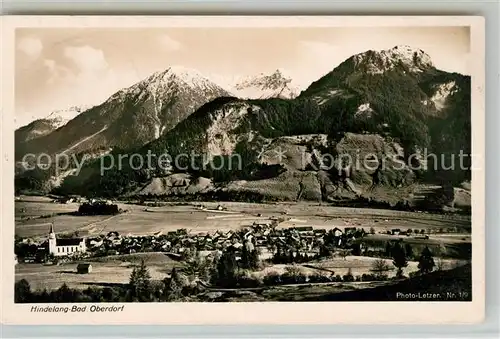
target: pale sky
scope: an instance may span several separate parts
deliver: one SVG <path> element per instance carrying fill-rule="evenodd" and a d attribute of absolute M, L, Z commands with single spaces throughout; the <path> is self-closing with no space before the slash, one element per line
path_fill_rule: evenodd
<path fill-rule="evenodd" d="M 67 29 L 56 28 L 18 29 L 16 33 L 15 100 L 16 128 L 35 119 L 47 116 L 53 111 L 76 105 L 93 105 L 101 103 L 114 93 L 145 78 L 155 71 L 164 70 L 170 66 L 182 66 L 195 69 L 223 87 L 234 82 L 234 78 L 272 72 L 278 68 L 293 78 L 295 84 L 303 89 L 352 55 L 372 49 L 377 50 L 388 49 L 398 45 L 405 45 L 424 50 L 431 58 L 437 68 L 469 75 L 468 67 L 470 39 L 468 27 L 340 28 L 207 28 L 101 29 L 89 28 Z"/>

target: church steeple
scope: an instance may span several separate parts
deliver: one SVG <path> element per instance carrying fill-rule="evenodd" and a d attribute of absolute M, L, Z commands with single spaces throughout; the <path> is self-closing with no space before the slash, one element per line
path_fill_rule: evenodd
<path fill-rule="evenodd" d="M 51 223 L 49 233 L 49 239 L 54 239 L 56 238 L 54 230 L 53 223 Z"/>
<path fill-rule="evenodd" d="M 48 246 L 49 254 L 55 254 L 56 252 L 57 244 L 56 235 L 55 235 L 53 223 L 51 223 L 49 232 L 48 241 Z"/>

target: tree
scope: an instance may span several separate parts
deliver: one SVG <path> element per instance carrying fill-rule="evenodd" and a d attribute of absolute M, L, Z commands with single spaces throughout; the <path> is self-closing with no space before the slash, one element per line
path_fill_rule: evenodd
<path fill-rule="evenodd" d="M 164 291 L 165 295 L 167 301 L 174 301 L 180 299 L 182 296 L 183 285 L 182 280 L 178 271 L 175 267 L 171 270 L 171 275 L 170 279 L 165 279 L 164 281 L 165 287 Z"/>
<path fill-rule="evenodd" d="M 343 277 L 343 281 L 346 282 L 351 282 L 355 280 L 353 275 L 352 272 L 351 268 L 349 268 L 347 273 Z"/>
<path fill-rule="evenodd" d="M 257 249 L 254 249 L 250 254 L 250 268 L 253 269 L 258 269 L 260 261 L 259 257 L 259 253 Z"/>
<path fill-rule="evenodd" d="M 43 290 L 40 294 L 37 299 L 38 302 L 53 302 L 53 300 L 51 300 L 49 292 L 48 293 L 47 289 L 43 289 Z"/>
<path fill-rule="evenodd" d="M 387 274 L 386 274 L 390 269 L 389 265 L 388 265 L 384 259 L 381 258 L 374 261 L 371 271 L 373 272 L 378 279 L 382 280 L 383 278 L 387 278 Z"/>
<path fill-rule="evenodd" d="M 257 269 L 259 264 L 259 259 L 257 250 L 254 247 L 249 241 L 246 241 L 242 248 L 241 259 L 241 267 L 244 269 Z"/>
<path fill-rule="evenodd" d="M 413 258 L 414 255 L 412 246 L 410 245 L 412 244 L 406 243 L 405 245 L 405 249 L 406 257 L 409 258 Z"/>
<path fill-rule="evenodd" d="M 130 289 L 132 298 L 138 301 L 151 301 L 151 291 L 152 293 L 151 284 L 151 277 L 149 272 L 145 264 L 144 260 L 141 260 L 141 264 L 138 268 L 134 268 L 131 274 L 129 284 Z"/>
<path fill-rule="evenodd" d="M 28 281 L 24 279 L 21 280 L 15 283 L 14 297 L 16 303 L 23 303 L 30 302 L 32 294 L 30 285 Z"/>
<path fill-rule="evenodd" d="M 119 297 L 119 292 L 114 289 L 110 287 L 105 287 L 102 291 L 102 298 L 107 302 L 114 302 L 118 301 Z"/>
<path fill-rule="evenodd" d="M 85 294 L 89 297 L 92 302 L 104 302 L 115 301 L 111 298 L 113 298 L 113 291 L 111 288 L 107 288 L 110 290 L 106 290 L 106 294 L 103 292 L 105 291 L 98 288 L 93 287 L 89 287 L 89 288 L 85 290 Z M 77 293 L 78 290 L 73 291 Z"/>
<path fill-rule="evenodd" d="M 210 279 L 210 275 L 213 263 L 213 261 L 210 256 L 203 257 L 200 252 L 195 249 L 189 251 L 190 253 L 184 260 L 183 266 L 181 268 L 181 272 L 185 274 L 189 280 L 193 281 L 198 279 L 202 280 L 206 282 Z"/>
<path fill-rule="evenodd" d="M 403 247 L 400 243 L 396 243 L 392 250 L 393 265 L 397 268 L 397 272 L 396 275 L 399 279 L 403 277 L 403 269 L 408 266 L 408 262 L 407 260 L 405 251 Z"/>
<path fill-rule="evenodd" d="M 331 254 L 330 250 L 327 246 L 323 245 L 320 245 L 319 252 L 319 256 L 322 257 L 329 257 Z"/>
<path fill-rule="evenodd" d="M 226 287 L 231 286 L 235 283 L 237 270 L 238 269 L 236 260 L 236 256 L 233 249 L 226 249 L 223 253 L 217 263 L 216 268 L 215 275 L 213 278 L 214 283 L 217 285 Z"/>
<path fill-rule="evenodd" d="M 432 271 L 435 265 L 434 259 L 433 258 L 432 253 L 428 247 L 426 246 L 422 251 L 422 252 L 419 259 L 418 268 L 423 275 Z"/>
<path fill-rule="evenodd" d="M 56 291 L 55 292 L 55 301 L 58 302 L 73 302 L 75 301 L 73 297 L 73 291 L 68 287 L 66 283 L 62 283 L 64 284 Z"/>
<path fill-rule="evenodd" d="M 374 235 L 376 233 L 374 227 L 371 227 L 370 230 L 370 234 Z"/>
<path fill-rule="evenodd" d="M 385 254 L 387 257 L 391 257 L 392 255 L 392 247 L 390 242 L 388 240 L 386 243 L 385 250 Z"/>
<path fill-rule="evenodd" d="M 299 266 L 295 264 L 293 264 L 293 265 L 285 267 L 285 273 L 283 278 L 285 278 L 287 282 L 293 283 L 297 283 L 300 278 L 303 275 Z"/>

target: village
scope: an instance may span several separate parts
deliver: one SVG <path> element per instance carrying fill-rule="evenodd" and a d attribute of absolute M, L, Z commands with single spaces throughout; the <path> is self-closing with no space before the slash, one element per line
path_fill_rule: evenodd
<path fill-rule="evenodd" d="M 30 263 L 61 262 L 81 260 L 87 258 L 147 252 L 165 252 L 172 256 L 181 256 L 184 251 L 192 248 L 202 252 L 232 250 L 237 253 L 247 244 L 258 250 L 261 256 L 274 262 L 295 262 L 312 260 L 341 252 L 345 255 L 383 256 L 386 250 L 385 241 L 372 244 L 362 241 L 377 234 L 374 228 L 370 229 L 351 227 L 325 229 L 310 226 L 280 227 L 282 223 L 290 219 L 285 216 L 278 216 L 266 221 L 255 222 L 238 230 L 199 232 L 193 230 L 179 229 L 165 233 L 161 231 L 146 235 L 122 234 L 116 231 L 110 231 L 104 234 L 92 235 L 82 238 L 65 235 L 61 238 L 56 239 L 54 228 L 50 226 L 47 239 L 38 241 L 28 238 L 15 238 L 16 262 Z M 394 228 L 389 230 L 379 231 L 378 235 L 388 235 L 388 242 L 400 242 L 405 239 L 428 240 L 430 229 L 405 229 Z M 105 201 L 82 202 L 79 211 L 89 206 L 103 210 L 103 206 L 111 206 L 112 213 L 117 213 L 117 206 Z M 439 233 L 456 233 L 455 228 L 445 230 L 441 229 Z M 287 259 L 281 258 L 284 253 Z M 218 210 L 224 209 L 218 205 Z"/>
<path fill-rule="evenodd" d="M 424 259 L 436 270 L 451 269 L 470 260 L 470 231 L 464 223 L 453 222 L 443 217 L 439 224 L 429 215 L 434 227 L 415 228 L 413 219 L 382 219 L 394 212 L 382 211 L 379 217 L 371 216 L 363 222 L 357 218 L 329 218 L 298 213 L 295 209 L 285 209 L 278 205 L 255 205 L 228 203 L 215 203 L 169 204 L 154 202 L 127 204 L 95 199 L 70 201 L 55 199 L 51 201 L 33 202 L 26 200 L 20 203 L 19 210 L 29 208 L 40 214 L 49 211 L 64 211 L 50 214 L 50 218 L 38 217 L 51 222 L 38 224 L 36 236 L 15 236 L 16 279 L 21 283 L 28 283 L 41 301 L 45 292 L 56 293 L 67 284 L 78 291 L 108 289 L 111 283 L 120 300 L 127 297 L 129 281 L 138 269 L 165 288 L 171 289 L 172 280 L 183 286 L 175 298 L 205 299 L 205 293 L 258 293 L 254 290 L 282 285 L 288 291 L 304 284 L 329 291 L 337 290 L 346 283 L 353 288 L 360 288 L 356 284 L 385 284 L 423 272 L 420 262 Z M 98 220 L 100 227 L 65 228 L 60 220 L 69 220 L 76 224 L 80 220 Z M 346 213 L 344 209 L 333 209 L 327 207 L 320 210 Z M 35 220 L 19 217 L 30 225 Z M 129 223 L 132 218 L 140 223 Z"/>

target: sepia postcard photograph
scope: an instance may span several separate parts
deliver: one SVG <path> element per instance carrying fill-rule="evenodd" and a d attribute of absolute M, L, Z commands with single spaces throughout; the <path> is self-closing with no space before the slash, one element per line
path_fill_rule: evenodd
<path fill-rule="evenodd" d="M 484 20 L 480 17 L 250 17 L 69 17 L 19 17 L 3 17 L 2 48 L 2 321 L 6 323 L 193 324 L 238 323 L 462 323 L 482 321 L 484 314 L 485 285 L 484 209 Z"/>

